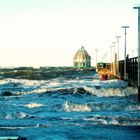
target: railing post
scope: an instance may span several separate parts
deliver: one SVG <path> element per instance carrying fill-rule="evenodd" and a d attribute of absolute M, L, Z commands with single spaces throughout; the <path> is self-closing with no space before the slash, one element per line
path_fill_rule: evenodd
<path fill-rule="evenodd" d="M 137 76 L 138 80 L 138 100 L 140 103 L 140 5 L 136 6 L 135 5 L 134 9 L 138 9 L 138 78 Z"/>

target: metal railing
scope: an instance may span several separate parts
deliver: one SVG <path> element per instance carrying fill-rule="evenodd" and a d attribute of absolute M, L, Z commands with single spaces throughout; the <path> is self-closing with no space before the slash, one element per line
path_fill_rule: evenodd
<path fill-rule="evenodd" d="M 127 58 L 126 61 L 126 70 L 128 83 L 131 85 L 137 86 L 138 82 L 138 57 L 134 57 L 132 58 Z M 124 79 L 124 60 L 120 60 L 122 61 L 119 61 L 119 70 L 121 78 Z"/>

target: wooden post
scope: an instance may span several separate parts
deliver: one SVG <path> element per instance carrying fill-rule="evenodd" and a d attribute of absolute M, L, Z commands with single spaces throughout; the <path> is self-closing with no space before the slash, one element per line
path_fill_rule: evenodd
<path fill-rule="evenodd" d="M 140 7 L 138 7 L 138 100 L 140 103 Z"/>
<path fill-rule="evenodd" d="M 138 100 L 140 102 L 140 76 L 138 77 L 139 78 L 139 81 L 138 81 Z M 140 67 L 140 63 L 138 67 Z M 140 73 L 140 70 L 139 70 L 139 73 Z M 137 74 L 140 75 L 140 74 Z M 140 61 L 140 60 L 139 60 Z M 139 68 L 140 69 L 140 68 Z"/>
<path fill-rule="evenodd" d="M 138 9 L 138 100 L 140 103 L 140 6 Z"/>
<path fill-rule="evenodd" d="M 136 6 L 135 5 L 134 9 L 138 9 L 138 100 L 140 103 L 140 5 Z"/>

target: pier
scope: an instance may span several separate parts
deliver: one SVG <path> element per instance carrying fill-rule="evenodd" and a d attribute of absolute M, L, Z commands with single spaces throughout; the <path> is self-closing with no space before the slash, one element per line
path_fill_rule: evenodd
<path fill-rule="evenodd" d="M 129 86 L 139 87 L 138 88 L 138 100 L 140 103 L 140 92 L 139 85 L 138 80 L 139 82 L 138 71 L 138 57 L 129 58 L 129 57 L 127 54 L 126 61 L 126 76 L 124 76 L 124 66 L 125 60 L 120 60 L 119 62 L 109 63 L 98 63 L 97 65 L 97 69 L 98 75 L 99 73 L 102 77 L 102 80 L 105 80 L 113 78 L 117 78 L 118 80 L 121 79 L 127 81 Z"/>
<path fill-rule="evenodd" d="M 140 103 L 140 5 L 138 5 L 132 8 L 139 10 L 138 11 L 138 55 L 137 57 L 129 58 L 129 55 L 126 56 L 126 29 L 130 27 L 128 26 L 123 26 L 121 27 L 125 29 L 124 37 L 125 35 L 124 49 L 124 60 L 119 60 L 119 40 L 120 36 L 117 36 L 118 48 L 118 50 L 117 55 L 115 52 L 115 59 L 113 63 L 111 60 L 110 64 L 110 68 L 109 69 L 103 66 L 104 67 L 100 67 L 99 63 L 98 65 L 97 63 L 97 71 L 101 76 L 102 74 L 102 80 L 106 80 L 109 77 L 113 77 L 111 76 L 118 78 L 118 79 L 122 79 L 128 81 L 128 85 L 137 86 L 138 88 L 138 100 Z M 111 45 L 111 58 L 112 60 L 112 46 Z M 113 46 L 114 48 L 115 46 L 115 45 Z M 115 43 L 117 42 L 112 42 Z"/>
<path fill-rule="evenodd" d="M 124 79 L 124 60 L 119 61 L 119 66 L 120 64 L 119 71 L 121 79 L 126 80 L 127 80 L 129 85 L 136 86 L 138 85 L 138 57 L 128 58 L 127 56 L 126 61 L 126 79 Z"/>
<path fill-rule="evenodd" d="M 129 85 L 133 86 L 138 87 L 138 100 L 140 103 L 140 92 L 139 79 L 140 81 L 139 77 L 140 79 L 139 74 L 139 70 L 140 68 L 138 68 L 139 66 L 139 57 L 135 57 L 131 58 L 127 58 L 126 61 L 126 79 L 124 79 L 124 66 L 123 68 L 124 64 L 124 60 L 120 61 L 119 62 L 120 65 L 119 70 L 120 74 L 122 78 L 123 79 L 128 81 L 128 85 Z"/>

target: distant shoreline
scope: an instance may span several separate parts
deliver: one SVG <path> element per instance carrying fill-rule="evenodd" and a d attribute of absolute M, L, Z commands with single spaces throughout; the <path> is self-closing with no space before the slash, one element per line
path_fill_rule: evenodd
<path fill-rule="evenodd" d="M 9 78 L 21 79 L 38 80 L 47 80 L 49 79 L 61 77 L 62 78 L 64 76 L 71 79 L 72 77 L 72 79 L 76 76 L 81 76 L 87 74 L 94 74 L 95 72 L 95 68 L 93 67 L 86 69 L 82 69 L 71 67 L 42 67 L 38 68 L 28 67 L 18 67 L 16 68 L 0 68 L 0 79 Z"/>

